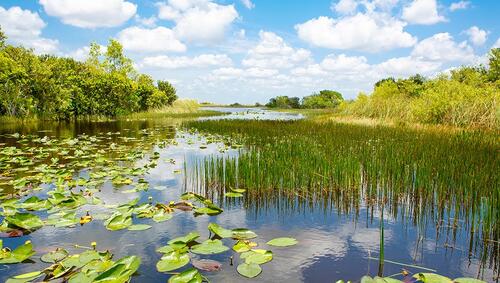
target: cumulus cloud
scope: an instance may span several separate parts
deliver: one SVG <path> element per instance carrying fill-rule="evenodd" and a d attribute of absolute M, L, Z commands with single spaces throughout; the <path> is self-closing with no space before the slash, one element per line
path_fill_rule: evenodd
<path fill-rule="evenodd" d="M 392 58 L 374 66 L 374 71 L 379 74 L 383 77 L 404 77 L 416 74 L 417 73 L 424 75 L 431 75 L 439 70 L 442 65 L 442 63 L 438 61 L 432 61 L 417 57 L 408 56 L 404 57 Z"/>
<path fill-rule="evenodd" d="M 355 12 L 357 8 L 358 4 L 358 2 L 354 0 L 340 0 L 340 1 L 332 3 L 331 7 L 331 10 L 341 14 L 351 14 Z"/>
<path fill-rule="evenodd" d="M 159 10 L 158 18 L 175 22 L 174 32 L 178 38 L 188 41 L 208 43 L 212 43 L 223 38 L 227 29 L 238 16 L 237 12 L 233 5 L 221 5 L 208 0 L 169 0 L 168 3 L 161 2 L 156 4 Z"/>
<path fill-rule="evenodd" d="M 468 1 L 461 1 L 457 2 L 451 3 L 450 8 L 449 6 L 450 11 L 454 11 L 459 10 L 466 9 L 470 6 L 470 2 Z"/>
<path fill-rule="evenodd" d="M 410 5 L 403 7 L 403 12 L 402 19 L 410 23 L 414 24 L 429 25 L 434 24 L 440 22 L 446 21 L 446 19 L 438 13 L 436 0 L 414 0 Z"/>
<path fill-rule="evenodd" d="M 128 1 L 120 0 L 109 0 L 105 1 L 101 0 L 40 0 L 40 4 L 43 6 L 44 10 L 48 15 L 58 17 L 63 23 L 82 28 L 113 27 L 119 26 L 135 15 L 138 6 Z"/>
<path fill-rule="evenodd" d="M 487 36 L 489 32 L 481 29 L 476 26 L 473 26 L 463 32 L 469 36 L 469 40 L 473 45 L 478 46 L 480 46 L 484 44 L 487 40 Z"/>
<path fill-rule="evenodd" d="M 191 67 L 196 68 L 212 67 L 217 66 L 228 66 L 232 65 L 232 60 L 227 55 L 223 54 L 203 54 L 198 56 L 192 57 L 182 56 L 176 57 L 172 57 L 164 55 L 143 58 L 142 67 L 150 67 L 164 69 L 170 69 L 187 68 Z"/>
<path fill-rule="evenodd" d="M 20 44 L 26 47 L 33 48 L 38 53 L 57 53 L 59 41 L 45 38 L 41 36 L 42 30 L 47 24 L 42 20 L 37 12 L 33 12 L 29 10 L 25 10 L 17 6 L 6 9 L 0 6 L 0 25 L 10 41 L 16 44 Z"/>
<path fill-rule="evenodd" d="M 260 31 L 259 36 L 260 40 L 256 46 L 249 51 L 246 58 L 242 60 L 242 65 L 248 67 L 271 68 L 290 68 L 296 64 L 306 62 L 312 59 L 310 51 L 301 48 L 297 49 L 291 47 L 279 36 L 272 32 Z"/>
<path fill-rule="evenodd" d="M 152 16 L 148 18 L 139 16 L 140 15 L 136 15 L 135 18 L 135 20 L 139 25 L 147 27 L 155 27 L 158 19 L 156 16 Z"/>
<path fill-rule="evenodd" d="M 469 63 L 474 61 L 476 57 L 472 48 L 465 41 L 460 43 L 455 42 L 449 33 L 438 33 L 419 42 L 414 48 L 411 54 L 413 56 L 427 59 L 435 61 L 447 61 Z"/>
<path fill-rule="evenodd" d="M 241 0 L 242 4 L 248 9 L 253 9 L 255 6 L 255 4 L 250 0 Z"/>
<path fill-rule="evenodd" d="M 167 51 L 182 52 L 186 50 L 186 46 L 176 38 L 174 33 L 171 29 L 163 27 L 158 27 L 151 29 L 134 26 L 135 27 L 130 27 L 123 30 L 118 34 L 118 39 L 126 50 L 145 52 L 156 52 Z"/>
<path fill-rule="evenodd" d="M 299 38 L 313 45 L 321 47 L 336 49 L 355 49 L 370 52 L 374 52 L 402 47 L 409 47 L 415 44 L 416 38 L 404 31 L 405 23 L 383 13 L 357 13 L 356 15 L 343 17 L 339 19 L 334 19 L 322 16 L 294 26 L 298 33 Z"/>

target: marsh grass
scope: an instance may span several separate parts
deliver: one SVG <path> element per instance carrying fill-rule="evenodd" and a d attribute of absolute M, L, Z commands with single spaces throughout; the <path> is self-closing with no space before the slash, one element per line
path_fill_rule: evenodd
<path fill-rule="evenodd" d="M 217 191 L 219 196 L 229 187 L 248 189 L 243 206 L 264 209 L 273 204 L 278 210 L 324 208 L 333 207 L 340 213 L 358 215 L 361 206 L 366 206 L 373 216 L 374 209 L 379 211 L 383 205 L 384 210 L 405 225 L 417 226 L 424 235 L 428 225 L 435 226 L 437 237 L 455 238 L 463 232 L 470 241 L 469 251 L 471 256 L 476 256 L 495 270 L 499 268 L 500 211 L 498 210 L 500 197 L 498 144 L 498 135 L 494 132 L 453 130 L 430 131 L 392 126 L 370 126 L 306 120 L 292 122 L 288 121 L 195 121 L 185 124 L 204 132 L 232 137 L 232 143 L 242 143 L 247 146 L 236 156 L 223 157 L 214 155 L 197 161 L 190 168 L 195 171 L 191 186 L 208 191 Z"/>

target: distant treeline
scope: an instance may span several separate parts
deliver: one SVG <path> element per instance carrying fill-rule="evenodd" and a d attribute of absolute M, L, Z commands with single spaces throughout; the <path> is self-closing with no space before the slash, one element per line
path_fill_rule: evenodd
<path fill-rule="evenodd" d="M 339 108 L 341 114 L 353 116 L 396 120 L 394 121 L 450 125 L 462 127 L 478 127 L 496 129 L 500 129 L 500 48 L 490 50 L 488 66 L 470 67 L 465 66 L 452 70 L 450 74 L 442 74 L 435 78 L 428 79 L 418 75 L 403 79 L 386 78 L 376 83 L 372 95 L 367 95 L 362 93 L 353 101 L 343 103 Z"/>
<path fill-rule="evenodd" d="M 292 108 L 296 109 L 300 108 L 313 109 L 334 108 L 340 105 L 344 100 L 342 96 L 339 92 L 331 90 L 323 90 L 318 93 L 315 93 L 309 96 L 304 97 L 302 100 L 298 97 L 278 96 L 270 99 L 270 101 L 265 105 L 270 108 Z"/>
<path fill-rule="evenodd" d="M 47 55 L 37 56 L 32 50 L 6 44 L 6 35 L 0 30 L 0 115 L 20 117 L 40 117 L 54 119 L 69 119 L 73 117 L 94 115 L 101 116 L 112 116 L 162 107 L 173 103 L 177 98 L 175 89 L 168 81 L 154 81 L 149 75 L 139 74 L 134 70 L 132 61 L 123 55 L 123 49 L 119 42 L 111 39 L 105 52 L 101 52 L 100 46 L 95 43 L 91 44 L 88 59 L 84 62 L 80 62 L 73 59 Z"/>

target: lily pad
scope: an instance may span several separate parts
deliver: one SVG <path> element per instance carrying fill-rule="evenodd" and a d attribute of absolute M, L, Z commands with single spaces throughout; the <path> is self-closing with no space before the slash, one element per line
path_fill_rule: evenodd
<path fill-rule="evenodd" d="M 418 273 L 413 276 L 413 277 L 425 283 L 452 283 L 453 281 L 449 278 L 438 274 L 430 273 Z"/>
<path fill-rule="evenodd" d="M 253 263 L 247 264 L 249 263 L 242 263 L 237 266 L 237 269 L 238 273 L 248 278 L 253 278 L 257 276 L 262 272 L 262 267 L 261 269 L 260 265 Z"/>
<path fill-rule="evenodd" d="M 209 223 L 208 228 L 208 230 L 220 237 L 223 238 L 230 238 L 233 236 L 233 232 L 230 230 L 224 228 L 215 223 Z"/>
<path fill-rule="evenodd" d="M 5 219 L 9 224 L 27 230 L 34 230 L 39 228 L 43 226 L 44 225 L 42 220 L 37 216 L 33 214 L 27 213 L 14 213 L 16 214 L 10 216 L 6 216 Z"/>
<path fill-rule="evenodd" d="M 169 245 L 172 244 L 180 242 L 181 243 L 187 244 L 195 240 L 200 237 L 199 233 L 197 232 L 190 232 L 190 233 L 184 236 L 175 238 L 169 241 L 168 243 Z"/>
<path fill-rule="evenodd" d="M 232 249 L 237 252 L 240 253 L 249 251 L 252 248 L 244 241 L 240 240 L 234 245 Z"/>
<path fill-rule="evenodd" d="M 252 231 L 245 228 L 238 228 L 232 230 L 232 238 L 234 238 L 240 240 L 245 240 L 255 238 L 257 237 L 257 234 Z"/>
<path fill-rule="evenodd" d="M 141 231 L 149 229 L 153 226 L 145 224 L 144 224 L 135 224 L 137 225 L 132 225 L 127 228 L 128 230 L 133 231 Z"/>
<path fill-rule="evenodd" d="M 268 245 L 282 247 L 291 246 L 297 244 L 298 242 L 296 239 L 287 237 L 282 237 L 280 238 L 276 238 L 271 240 L 267 242 Z"/>
<path fill-rule="evenodd" d="M 228 192 L 223 195 L 226 197 L 236 198 L 243 197 L 243 194 L 241 193 L 232 192 Z"/>
<path fill-rule="evenodd" d="M 57 249 L 55 250 L 50 252 L 46 254 L 45 254 L 41 257 L 41 261 L 48 263 L 55 263 L 61 261 L 67 257 L 68 257 L 69 253 L 66 250 L 62 249 Z"/>
<path fill-rule="evenodd" d="M 200 244 L 194 245 L 191 249 L 192 252 L 198 254 L 203 254 L 205 255 L 222 253 L 230 249 L 228 247 L 223 245 L 222 241 L 218 240 L 219 239 L 213 240 L 209 239 Z"/>
<path fill-rule="evenodd" d="M 180 253 L 176 251 L 174 251 L 164 255 L 157 264 L 156 266 L 158 271 L 161 272 L 168 272 L 182 267 L 188 264 L 190 259 L 188 253 Z"/>
<path fill-rule="evenodd" d="M 254 249 L 256 250 L 252 250 L 245 252 L 243 252 L 240 257 L 240 258 L 245 259 L 246 264 L 247 263 L 264 264 L 272 260 L 273 258 L 273 254 L 271 251 L 259 249 Z"/>
<path fill-rule="evenodd" d="M 202 283 L 202 277 L 200 273 L 195 269 L 191 268 L 184 271 L 179 274 L 175 275 L 170 278 L 169 277 L 168 283 Z"/>
<path fill-rule="evenodd" d="M 3 249 L 3 242 L 4 241 L 0 240 L 0 264 L 11 264 L 20 263 L 26 260 L 35 254 L 35 252 L 33 249 L 32 243 L 30 241 L 26 241 L 23 245 L 19 246 L 15 249 L 11 251 L 7 249 Z"/>

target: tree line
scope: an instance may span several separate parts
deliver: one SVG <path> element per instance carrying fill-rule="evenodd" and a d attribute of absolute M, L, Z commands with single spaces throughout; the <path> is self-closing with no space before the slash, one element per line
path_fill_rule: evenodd
<path fill-rule="evenodd" d="M 172 104 L 177 98 L 175 88 L 167 81 L 154 81 L 151 76 L 139 73 L 134 69 L 132 60 L 124 56 L 122 46 L 118 41 L 111 39 L 105 51 L 96 43 L 91 44 L 87 60 L 82 62 L 69 58 L 50 55 L 37 55 L 30 49 L 7 44 L 7 38 L 0 28 L 0 115 L 24 118 L 33 117 L 55 119 L 68 119 L 85 116 L 113 116 L 163 107 Z"/>
<path fill-rule="evenodd" d="M 341 93 L 331 90 L 322 90 L 318 93 L 315 93 L 309 96 L 307 96 L 301 99 L 297 97 L 279 96 L 270 99 L 270 101 L 265 105 L 270 108 L 290 108 L 297 109 L 301 108 L 310 109 L 314 109 L 335 108 L 341 104 L 344 100 Z"/>

